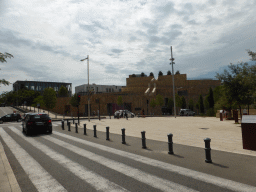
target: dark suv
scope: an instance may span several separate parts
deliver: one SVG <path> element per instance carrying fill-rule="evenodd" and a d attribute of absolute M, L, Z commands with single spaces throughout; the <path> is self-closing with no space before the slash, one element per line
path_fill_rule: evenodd
<path fill-rule="evenodd" d="M 27 135 L 31 134 L 32 132 L 35 133 L 42 132 L 51 134 L 52 132 L 52 123 L 51 119 L 47 114 L 43 113 L 30 113 L 26 115 L 25 119 L 24 119 L 22 124 L 23 132 Z"/>
<path fill-rule="evenodd" d="M 0 119 L 0 123 L 7 122 L 17 121 L 18 122 L 22 120 L 21 115 L 17 113 L 11 113 L 13 114 L 8 114 L 6 115 L 1 117 Z"/>

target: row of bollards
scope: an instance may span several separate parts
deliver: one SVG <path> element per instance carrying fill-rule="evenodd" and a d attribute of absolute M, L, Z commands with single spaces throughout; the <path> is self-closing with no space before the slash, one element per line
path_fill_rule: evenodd
<path fill-rule="evenodd" d="M 205 145 L 205 155 L 206 157 L 205 162 L 208 163 L 212 163 L 211 156 L 211 151 L 210 144 L 211 140 L 210 138 L 206 138 L 204 139 Z M 172 135 L 171 133 L 167 135 L 168 139 L 168 154 L 174 154 L 173 149 L 173 133 Z M 148 148 L 146 146 L 146 137 L 145 135 L 146 133 L 147 132 L 143 131 L 141 133 L 142 144 L 142 148 L 144 149 Z M 122 144 L 126 144 L 125 137 L 125 128 L 123 128 L 121 129 L 122 133 Z M 106 140 L 110 140 L 109 135 L 109 127 L 106 127 Z M 93 125 L 94 138 L 95 137 L 97 137 L 97 134 L 96 125 Z M 78 132 L 78 123 L 75 123 L 75 130 L 77 134 Z M 68 131 L 72 131 L 70 129 L 70 123 L 67 119 Z M 86 128 L 86 124 L 84 124 L 84 135 L 87 135 Z M 64 130 L 64 120 L 62 120 L 62 130 Z"/>

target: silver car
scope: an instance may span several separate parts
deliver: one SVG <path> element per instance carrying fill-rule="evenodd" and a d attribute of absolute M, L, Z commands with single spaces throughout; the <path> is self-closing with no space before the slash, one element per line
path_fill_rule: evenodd
<path fill-rule="evenodd" d="M 124 112 L 125 114 L 125 111 L 128 116 L 128 118 L 132 118 L 135 117 L 135 114 L 127 110 L 119 110 L 114 113 L 114 118 L 117 118 L 119 116 L 120 117 L 124 117 Z"/>
<path fill-rule="evenodd" d="M 180 112 L 180 116 L 194 116 L 195 114 L 196 113 L 189 109 L 181 109 Z"/>

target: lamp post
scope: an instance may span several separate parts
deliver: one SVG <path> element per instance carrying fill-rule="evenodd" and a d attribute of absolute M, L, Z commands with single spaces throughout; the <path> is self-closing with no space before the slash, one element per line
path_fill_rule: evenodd
<path fill-rule="evenodd" d="M 172 74 L 173 88 L 173 93 L 174 107 L 174 115 L 176 119 L 176 111 L 175 96 L 174 81 L 174 71 L 173 64 L 176 64 L 173 62 L 174 60 L 172 53 L 172 45 L 171 48 L 171 60 L 170 58 L 171 62 L 170 64 L 172 65 Z"/>
<path fill-rule="evenodd" d="M 88 75 L 88 120 L 90 123 L 90 100 L 89 85 L 89 55 L 86 56 L 88 57 L 79 61 L 82 61 L 87 60 Z"/>

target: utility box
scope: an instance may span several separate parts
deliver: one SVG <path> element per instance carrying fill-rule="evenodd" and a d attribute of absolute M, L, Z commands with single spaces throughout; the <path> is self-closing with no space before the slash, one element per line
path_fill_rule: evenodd
<path fill-rule="evenodd" d="M 242 133 L 243 145 L 243 149 L 247 149 L 256 151 L 256 115 L 245 115 L 243 116 L 242 117 L 241 125 Z"/>

